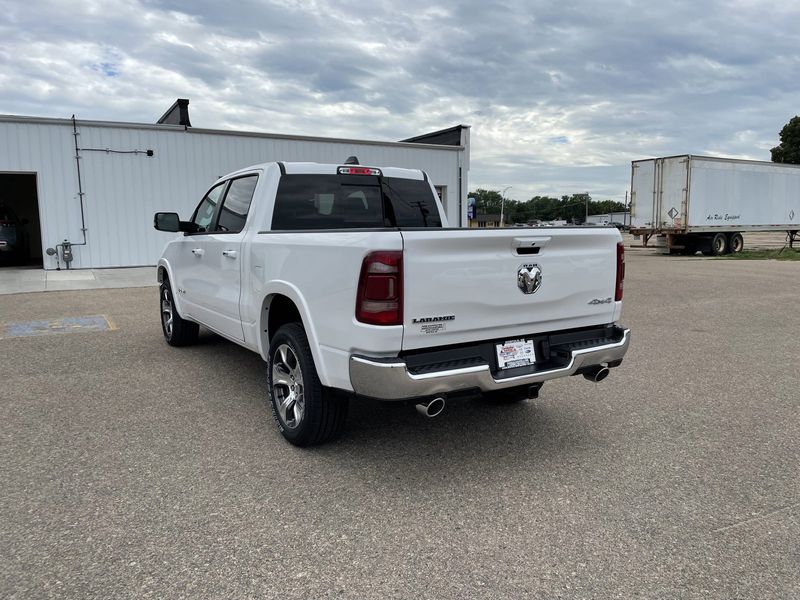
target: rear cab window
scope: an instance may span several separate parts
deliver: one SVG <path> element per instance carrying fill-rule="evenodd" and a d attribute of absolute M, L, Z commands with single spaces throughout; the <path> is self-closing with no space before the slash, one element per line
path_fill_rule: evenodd
<path fill-rule="evenodd" d="M 351 175 L 290 174 L 281 176 L 276 196 L 271 230 L 276 231 L 364 228 L 407 227 L 441 227 L 442 223 L 433 192 L 427 181 L 393 177 L 382 177 L 371 175 Z"/>

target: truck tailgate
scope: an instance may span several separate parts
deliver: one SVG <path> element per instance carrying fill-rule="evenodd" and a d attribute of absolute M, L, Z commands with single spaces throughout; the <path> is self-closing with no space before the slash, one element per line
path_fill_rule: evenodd
<path fill-rule="evenodd" d="M 447 229 L 403 230 L 404 266 L 404 322 L 403 349 L 407 350 L 501 338 L 510 340 L 526 334 L 551 332 L 614 322 L 615 313 L 616 247 L 621 238 L 617 229 L 606 227 L 588 228 L 540 228 L 483 230 Z M 517 282 L 520 269 L 533 269 L 534 264 L 541 271 L 541 284 L 534 293 L 524 293 Z"/>

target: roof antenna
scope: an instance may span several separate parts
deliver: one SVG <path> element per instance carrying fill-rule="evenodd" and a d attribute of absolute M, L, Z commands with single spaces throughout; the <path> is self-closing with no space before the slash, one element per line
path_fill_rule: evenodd
<path fill-rule="evenodd" d="M 354 156 L 349 156 L 344 163 L 346 165 L 360 165 L 359 161 L 357 157 L 353 155 Z"/>

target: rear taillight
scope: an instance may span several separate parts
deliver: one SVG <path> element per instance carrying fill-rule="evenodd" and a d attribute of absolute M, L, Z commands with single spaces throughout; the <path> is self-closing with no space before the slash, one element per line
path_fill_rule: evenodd
<path fill-rule="evenodd" d="M 377 251 L 369 253 L 363 260 L 357 293 L 355 313 L 358 321 L 369 324 L 378 325 L 401 325 L 403 317 L 402 310 L 402 251 Z"/>
<path fill-rule="evenodd" d="M 616 259 L 616 278 L 615 297 L 615 301 L 621 301 L 623 298 L 623 291 L 625 271 L 624 246 L 623 242 L 617 242 Z"/>

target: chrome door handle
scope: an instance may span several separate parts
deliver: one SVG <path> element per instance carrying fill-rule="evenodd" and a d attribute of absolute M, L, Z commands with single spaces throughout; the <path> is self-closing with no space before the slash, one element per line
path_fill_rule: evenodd
<path fill-rule="evenodd" d="M 197 256 L 202 256 L 204 253 L 204 249 L 200 248 L 195 248 L 190 251 Z"/>
<path fill-rule="evenodd" d="M 233 250 L 223 250 L 222 255 L 231 258 L 236 258 L 237 256 L 237 251 Z"/>

